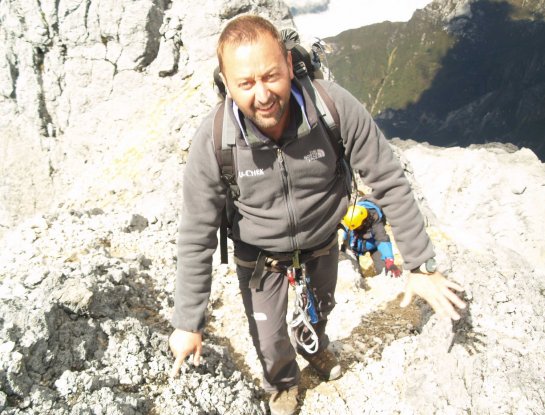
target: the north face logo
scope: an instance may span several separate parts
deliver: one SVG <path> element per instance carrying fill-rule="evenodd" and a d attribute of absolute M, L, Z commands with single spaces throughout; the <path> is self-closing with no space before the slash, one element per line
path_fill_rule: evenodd
<path fill-rule="evenodd" d="M 325 152 L 321 149 L 314 149 L 316 150 L 311 150 L 304 158 L 305 160 L 309 162 L 325 157 Z"/>
<path fill-rule="evenodd" d="M 248 169 L 248 170 L 238 172 L 238 176 L 239 178 L 246 177 L 252 177 L 264 175 L 264 170 L 262 169 L 256 169 L 252 170 Z"/>

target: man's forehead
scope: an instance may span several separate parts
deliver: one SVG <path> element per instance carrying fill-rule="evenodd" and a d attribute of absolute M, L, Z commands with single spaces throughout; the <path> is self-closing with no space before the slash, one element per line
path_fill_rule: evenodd
<path fill-rule="evenodd" d="M 279 50 L 281 50 L 280 46 L 273 36 L 267 33 L 263 33 L 254 38 L 250 39 L 238 39 L 230 42 L 226 42 L 223 48 L 225 52 L 231 53 L 236 50 L 243 48 L 252 48 L 258 46 L 263 43 L 271 43 L 270 47 L 273 48 L 273 47 Z"/>
<path fill-rule="evenodd" d="M 282 66 L 284 61 L 284 56 L 279 46 L 275 49 L 273 45 L 268 45 L 264 48 L 258 43 L 254 42 L 234 45 L 226 45 L 223 58 L 224 66 L 229 68 L 229 70 L 234 70 L 239 74 L 252 72 L 257 69 L 260 71 L 270 71 Z"/>

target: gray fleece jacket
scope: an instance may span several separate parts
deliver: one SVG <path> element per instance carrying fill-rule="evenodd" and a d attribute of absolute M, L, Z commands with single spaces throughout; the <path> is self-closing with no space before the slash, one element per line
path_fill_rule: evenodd
<path fill-rule="evenodd" d="M 278 144 L 260 134 L 256 128 L 239 113 L 240 125 L 232 114 L 232 122 L 238 126 L 236 160 L 240 196 L 235 203 L 236 209 L 232 228 L 233 238 L 272 252 L 289 252 L 297 249 L 308 250 L 321 245 L 333 235 L 348 207 L 344 179 L 338 172 L 335 151 L 307 93 L 303 90 L 306 118 L 292 96 L 290 106 L 292 121 Z M 216 159 L 213 138 L 213 124 L 216 108 L 204 119 L 193 140 L 184 174 L 183 185 L 183 202 L 178 241 L 178 265 L 175 296 L 175 306 L 172 322 L 173 326 L 188 331 L 203 330 L 205 312 L 211 288 L 212 256 L 217 246 L 217 235 L 227 191 Z M 365 183 L 372 188 L 372 196 L 379 204 L 388 218 L 398 247 L 408 269 L 416 268 L 434 255 L 432 244 L 425 231 L 424 222 L 400 163 L 395 157 L 387 141 L 365 108 L 346 90 L 333 82 L 321 81 L 339 113 L 340 131 L 343 138 L 346 156 L 352 168 L 360 172 Z M 231 109 L 232 102 L 228 99 L 226 103 Z"/>

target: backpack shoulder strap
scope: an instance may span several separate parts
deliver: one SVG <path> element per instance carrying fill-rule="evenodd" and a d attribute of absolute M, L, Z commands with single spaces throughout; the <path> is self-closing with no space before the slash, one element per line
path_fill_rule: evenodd
<path fill-rule="evenodd" d="M 236 183 L 236 145 L 237 129 L 229 113 L 230 109 L 228 104 L 230 101 L 224 100 L 218 107 L 214 116 L 213 127 L 213 136 L 215 153 L 217 161 L 221 171 L 221 178 L 229 186 L 229 194 L 233 199 L 237 199 L 239 195 L 238 187 Z"/>
<path fill-rule="evenodd" d="M 349 164 L 345 157 L 345 149 L 340 130 L 340 118 L 334 102 L 320 81 L 314 81 L 310 82 L 309 78 L 307 77 L 308 82 L 301 83 L 307 88 L 309 84 L 313 91 L 310 95 L 315 104 L 317 110 L 320 114 L 320 118 L 325 123 L 328 137 L 337 157 L 339 174 L 344 175 L 347 194 L 350 199 L 354 189 L 357 189 L 357 183 L 355 177 Z"/>
<path fill-rule="evenodd" d="M 215 154 L 221 173 L 221 178 L 227 185 L 229 190 L 228 199 L 237 199 L 239 192 L 236 180 L 236 165 L 235 156 L 236 146 L 235 142 L 236 138 L 236 128 L 231 120 L 228 112 L 229 108 L 225 99 L 218 107 L 215 113 L 213 123 L 213 135 Z M 228 235 L 229 221 L 227 215 L 227 201 L 222 211 L 220 229 L 220 256 L 222 265 L 228 263 L 227 240 Z"/>
<path fill-rule="evenodd" d="M 320 112 L 322 110 L 324 119 L 331 130 L 335 129 L 338 131 L 334 133 L 340 135 L 340 119 L 335 105 L 332 99 L 323 86 L 319 81 L 315 81 L 311 83 L 318 92 L 318 96 L 320 99 L 322 108 L 320 108 Z"/>
<path fill-rule="evenodd" d="M 214 117 L 213 130 L 213 135 L 216 158 L 222 174 L 222 179 L 225 174 L 233 174 L 234 162 L 234 157 L 233 150 L 235 146 L 235 139 L 236 131 L 235 127 L 231 121 L 228 112 L 229 110 L 225 100 L 219 104 Z"/>
<path fill-rule="evenodd" d="M 328 136 L 334 148 L 338 158 L 342 158 L 344 155 L 344 148 L 340 131 L 340 120 L 338 112 L 333 101 L 319 81 L 311 81 L 307 75 L 302 77 L 298 78 L 301 84 L 306 90 L 310 96 L 318 112 L 320 117 L 327 127 L 328 132 Z"/>

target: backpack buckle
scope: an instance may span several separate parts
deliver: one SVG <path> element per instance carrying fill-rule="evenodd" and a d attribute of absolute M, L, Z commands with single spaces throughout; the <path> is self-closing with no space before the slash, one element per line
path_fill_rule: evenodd
<path fill-rule="evenodd" d="M 301 61 L 300 61 L 296 63 L 295 64 L 293 67 L 294 72 L 297 78 L 301 78 L 307 76 L 308 72 L 305 64 Z"/>
<path fill-rule="evenodd" d="M 231 174 L 226 172 L 220 176 L 222 180 L 228 187 L 229 196 L 234 200 L 237 200 L 240 195 L 240 190 L 238 185 L 236 181 L 236 177 L 235 174 Z"/>

